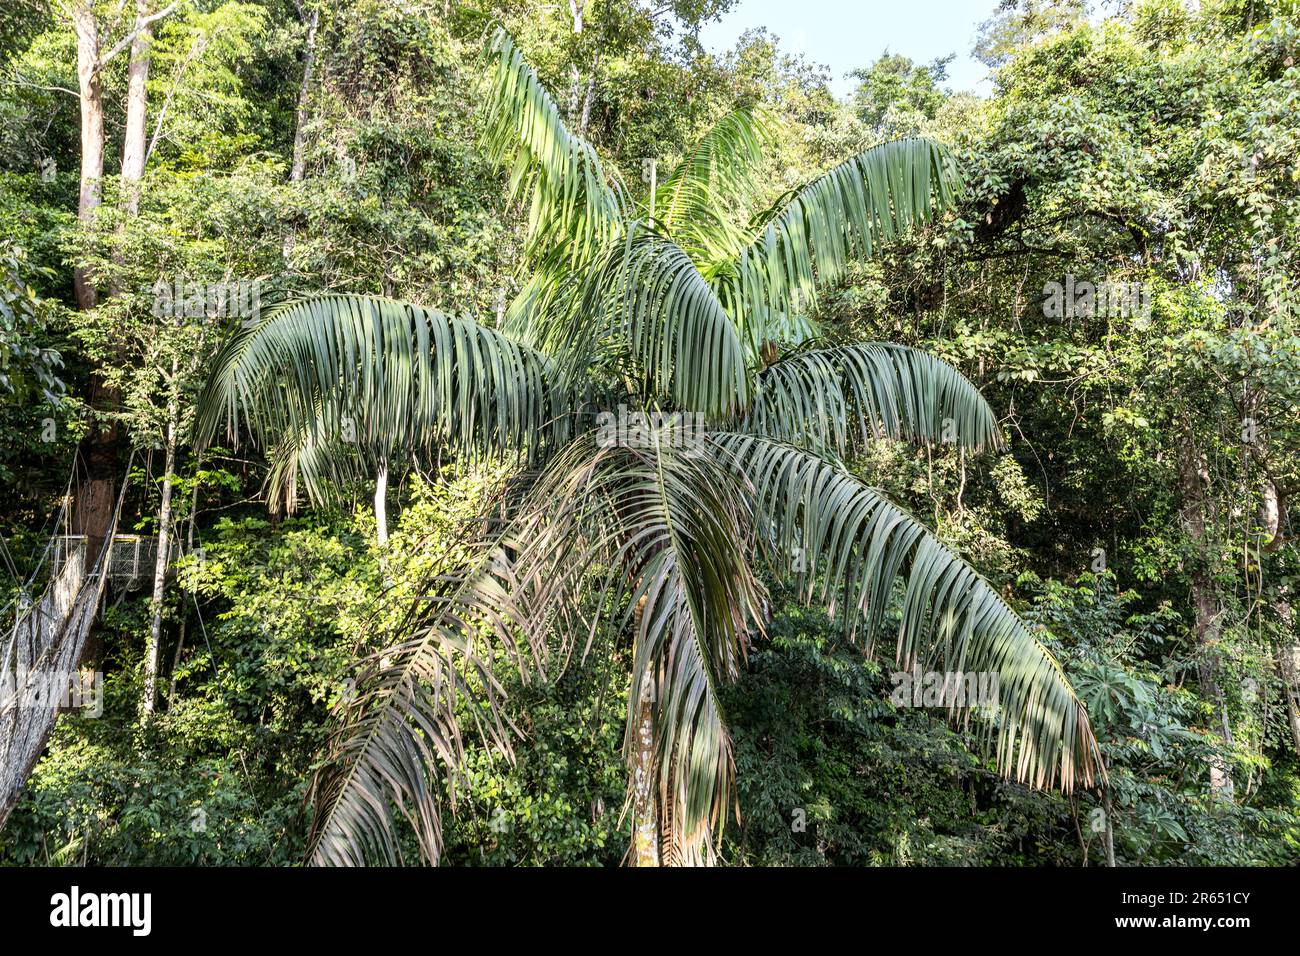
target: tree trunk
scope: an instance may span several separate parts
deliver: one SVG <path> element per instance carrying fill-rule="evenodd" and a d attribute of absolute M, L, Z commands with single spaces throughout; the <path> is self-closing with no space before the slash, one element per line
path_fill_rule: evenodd
<path fill-rule="evenodd" d="M 157 684 L 162 654 L 161 626 L 165 581 L 171 540 L 170 535 L 172 508 L 173 474 L 175 465 L 179 411 L 177 372 L 177 361 L 173 359 L 172 394 L 169 400 L 167 433 L 157 553 L 155 562 L 151 610 L 151 626 L 145 654 L 144 686 L 141 708 L 143 719 L 147 720 L 154 712 L 156 706 Z"/>
<path fill-rule="evenodd" d="M 150 50 L 153 34 L 152 24 L 145 20 L 150 15 L 149 0 L 137 0 L 137 31 L 131 45 L 128 75 L 127 109 L 121 172 L 121 208 L 132 217 L 138 212 L 139 196 L 139 182 L 143 175 L 147 152 L 147 83 L 150 66 Z"/>
<path fill-rule="evenodd" d="M 1183 500 L 1182 521 L 1194 548 L 1193 563 L 1190 576 L 1191 594 L 1195 614 L 1194 635 L 1198 659 L 1198 674 L 1201 695 L 1213 708 L 1215 728 L 1227 744 L 1233 743 L 1225 700 L 1219 684 L 1219 616 L 1221 611 L 1213 569 L 1213 544 L 1209 539 L 1206 517 L 1207 502 L 1205 484 L 1208 480 L 1202 453 L 1190 433 L 1179 447 L 1179 482 Z M 1225 761 L 1217 756 L 1210 759 L 1209 775 L 1211 795 L 1227 799 L 1233 798 L 1234 785 Z"/>
<path fill-rule="evenodd" d="M 582 111 L 579 123 L 579 134 L 585 136 L 589 123 L 594 91 L 595 78 L 594 75 L 587 80 L 585 95 L 583 101 Z"/>
<path fill-rule="evenodd" d="M 650 674 L 646 674 L 639 689 L 639 706 L 633 769 L 633 830 L 632 865 L 640 867 L 658 867 L 660 863 L 659 819 L 656 796 L 657 789 L 654 768 L 654 684 Z M 636 613 L 638 631 L 642 608 L 639 604 Z"/>
<path fill-rule="evenodd" d="M 636 692 L 639 698 L 632 758 L 632 844 L 629 864 L 640 867 L 658 867 L 661 863 L 660 840 L 660 817 L 656 794 L 654 721 L 656 696 L 653 672 L 646 672 Z M 634 657 L 636 643 L 640 641 L 646 597 L 642 595 L 633 610 Z"/>
<path fill-rule="evenodd" d="M 388 465 L 386 461 L 380 464 L 377 475 L 374 498 L 374 507 L 377 530 L 377 540 L 380 545 L 387 544 L 388 538 L 386 507 L 388 479 Z"/>
<path fill-rule="evenodd" d="M 81 127 L 81 159 L 78 219 L 83 228 L 90 229 L 101 200 L 104 150 L 104 121 L 100 73 L 98 24 L 89 3 L 82 0 L 73 7 L 72 14 L 77 46 L 77 66 Z M 88 537 L 88 553 L 97 553 L 112 520 L 116 496 L 116 422 L 102 427 L 92 427 L 83 440 L 79 450 L 85 477 L 78 485 L 73 511 L 75 529 Z M 75 266 L 73 275 L 75 296 L 79 309 L 90 310 L 97 305 L 97 290 L 86 266 Z M 95 411 L 106 411 L 115 404 L 115 394 L 97 375 L 92 373 L 87 399 L 88 406 Z M 88 642 L 88 649 L 93 652 L 94 642 Z"/>
<path fill-rule="evenodd" d="M 1112 809 L 1113 805 L 1110 792 L 1107 788 L 1103 793 L 1103 802 L 1105 817 L 1105 826 L 1103 835 L 1106 863 L 1107 867 L 1115 868 L 1116 864 L 1114 845 L 1113 814 Z"/>
<path fill-rule="evenodd" d="M 81 127 L 81 159 L 78 219 L 83 228 L 88 228 L 93 224 L 95 212 L 101 202 L 104 148 L 104 118 L 100 74 L 98 27 L 94 13 L 86 0 L 82 0 L 73 7 L 73 21 L 77 44 L 77 66 Z M 74 270 L 74 290 L 78 307 L 86 311 L 95 307 L 97 296 L 92 277 L 85 266 L 76 266 Z"/>
<path fill-rule="evenodd" d="M 303 72 L 297 99 L 295 130 L 290 178 L 290 182 L 301 182 L 305 175 L 305 133 L 311 84 L 313 80 L 317 35 L 320 14 L 318 9 L 313 9 L 306 19 L 306 33 Z M 301 17 L 305 12 L 300 4 L 299 12 Z"/>
<path fill-rule="evenodd" d="M 580 72 L 576 63 L 570 63 L 570 85 L 567 114 L 570 120 L 577 116 L 581 100 L 582 85 Z"/>
<path fill-rule="evenodd" d="M 90 540 L 91 553 L 96 552 L 110 526 L 116 502 L 117 452 L 118 424 L 111 420 L 103 423 L 93 423 L 90 430 L 83 439 L 79 449 L 85 476 L 77 486 L 74 504 L 74 524 L 77 533 L 86 535 Z M 88 396 L 88 406 L 95 411 L 110 411 L 116 403 L 117 392 L 105 385 L 97 373 L 92 373 Z"/>
<path fill-rule="evenodd" d="M 194 532 L 196 520 L 200 483 L 198 476 L 202 466 L 202 456 L 200 452 L 194 463 L 195 480 L 192 487 L 190 507 L 187 524 L 187 531 L 184 552 L 191 555 L 194 551 Z M 173 659 L 172 673 L 168 695 L 169 702 L 175 699 L 177 679 L 186 639 L 186 617 L 181 617 L 178 640 Z"/>
<path fill-rule="evenodd" d="M 1281 679 L 1289 726 L 1296 754 L 1300 757 L 1300 643 L 1278 644 L 1275 650 L 1275 661 Z M 1276 605 L 1278 616 L 1284 627 L 1285 634 L 1294 634 L 1293 625 L 1293 615 L 1290 604 L 1284 600 L 1279 600 Z"/>

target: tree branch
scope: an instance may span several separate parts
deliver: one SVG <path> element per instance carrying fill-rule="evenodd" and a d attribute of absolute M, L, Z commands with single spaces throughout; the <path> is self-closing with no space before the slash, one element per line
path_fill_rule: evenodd
<path fill-rule="evenodd" d="M 65 93 L 77 98 L 79 95 L 77 91 L 64 87 L 39 84 L 23 79 L 20 74 L 15 74 L 15 79 L 11 80 L 0 80 L 0 84 L 41 90 L 45 91 Z"/>
<path fill-rule="evenodd" d="M 176 0 L 159 12 L 137 19 L 134 28 L 107 52 L 101 56 L 96 66 L 96 71 L 101 70 L 115 57 L 128 48 L 137 36 L 150 25 L 174 12 L 180 0 Z"/>

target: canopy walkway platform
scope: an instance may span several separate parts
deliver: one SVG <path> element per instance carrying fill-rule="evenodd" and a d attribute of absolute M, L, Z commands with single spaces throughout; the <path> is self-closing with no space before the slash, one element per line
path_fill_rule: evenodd
<path fill-rule="evenodd" d="M 152 583 L 158 547 L 157 536 L 114 534 L 106 565 L 109 585 L 116 588 L 131 588 L 144 583 Z M 62 535 L 53 539 L 54 574 L 68 562 L 80 562 L 82 567 L 89 540 L 85 535 Z M 174 564 L 182 554 L 180 544 L 174 541 L 169 548 L 168 565 Z"/>

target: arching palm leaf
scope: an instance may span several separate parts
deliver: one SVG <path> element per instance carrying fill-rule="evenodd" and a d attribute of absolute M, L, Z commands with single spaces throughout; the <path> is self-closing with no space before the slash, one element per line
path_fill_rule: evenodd
<path fill-rule="evenodd" d="M 774 363 L 759 374 L 752 404 L 742 430 L 843 454 L 868 439 L 883 437 L 915 441 L 930 445 L 944 441 L 975 451 L 1003 446 L 995 414 L 973 384 L 953 366 L 918 349 L 885 343 L 861 343 L 804 352 Z"/>
<path fill-rule="evenodd" d="M 737 318 L 752 349 L 756 351 L 768 340 L 798 342 L 807 336 L 804 314 L 816 304 L 818 289 L 838 281 L 853 261 L 871 256 L 879 244 L 929 221 L 951 205 L 961 182 L 956 166 L 944 148 L 926 139 L 903 139 L 869 148 L 822 175 L 772 212 L 756 238 L 718 278 L 720 297 L 731 314 Z"/>
<path fill-rule="evenodd" d="M 1105 773 L 1086 712 L 1057 663 L 989 584 L 906 513 L 844 471 L 803 450 L 774 440 L 734 434 L 713 435 L 711 445 L 752 483 L 758 513 L 769 522 L 770 540 L 782 570 L 804 569 L 807 597 L 813 597 L 818 576 L 823 600 L 838 597 L 851 618 L 863 622 L 869 643 L 882 619 L 899 575 L 906 582 L 895 659 L 903 669 L 944 664 L 949 670 L 997 672 L 1000 700 L 995 753 L 1002 772 L 1037 787 L 1059 786 L 1066 791 L 1091 784 Z"/>
<path fill-rule="evenodd" d="M 463 741 L 457 709 L 458 700 L 471 694 L 476 705 L 461 709 L 473 715 L 480 739 L 511 758 L 511 735 L 501 711 L 502 690 L 475 648 L 477 636 L 485 631 L 513 653 L 519 635 L 529 633 L 528 622 L 510 616 L 501 583 L 485 571 L 437 581 L 438 590 L 422 599 L 397 633 L 410 635 L 362 661 L 355 684 L 340 706 L 337 725 L 327 746 L 326 758 L 311 785 L 314 812 L 309 844 L 309 860 L 319 865 L 396 864 L 402 860 L 400 817 L 414 834 L 421 861 L 436 866 L 442 851 L 440 779 L 453 798 L 463 770 Z"/>
<path fill-rule="evenodd" d="M 618 366 L 618 372 L 647 403 L 671 402 L 674 406 L 718 417 L 729 416 L 749 404 L 747 360 L 734 325 L 688 255 L 673 242 L 639 222 L 631 222 L 624 239 L 610 246 L 581 279 L 570 272 L 549 272 L 557 281 L 537 280 L 518 297 L 507 327 L 532 346 L 561 358 L 561 365 L 576 369 L 607 360 Z"/>
<path fill-rule="evenodd" d="M 734 779 L 731 743 L 718 693 L 719 685 L 735 680 L 746 649 L 751 623 L 759 619 L 760 591 L 748 563 L 746 540 L 751 538 L 749 509 L 727 477 L 702 457 L 658 452 L 656 479 L 639 501 L 631 523 L 645 543 L 639 550 L 646 558 L 634 598 L 641 606 L 635 645 L 632 691 L 648 680 L 655 689 L 655 734 L 661 815 L 665 815 L 665 856 L 668 862 L 694 864 L 711 860 L 713 834 L 721 829 Z M 637 694 L 629 693 L 628 747 L 635 746 Z"/>
<path fill-rule="evenodd" d="M 678 164 L 668 178 L 658 185 L 653 199 L 654 217 L 700 266 L 736 257 L 748 240 L 746 234 L 734 220 L 737 211 L 746 208 L 754 193 L 754 173 L 762 158 L 763 142 L 770 137 L 768 117 L 750 109 L 741 109 L 728 114 L 706 133 Z"/>
<path fill-rule="evenodd" d="M 625 214 L 625 191 L 617 177 L 606 170 L 592 144 L 566 128 L 557 105 L 504 29 L 493 32 L 487 51 L 491 70 L 490 83 L 486 100 L 484 146 L 491 159 L 510 168 L 510 193 L 516 197 L 530 196 L 529 226 L 530 254 L 539 255 L 553 249 L 562 248 L 573 264 L 584 261 L 605 243 L 617 237 Z"/>
<path fill-rule="evenodd" d="M 603 315 L 608 328 L 627 344 L 648 385 L 650 398 L 668 397 L 679 407 L 721 417 L 749 404 L 746 359 L 734 325 L 688 255 L 675 243 L 634 224 L 623 243 L 616 247 L 595 277 L 586 312 Z"/>
<path fill-rule="evenodd" d="M 594 613 L 585 619 L 589 634 L 603 622 L 634 632 L 634 664 L 630 687 L 625 748 L 632 763 L 639 746 L 639 691 L 646 682 L 653 688 L 653 729 L 655 781 L 668 845 L 665 854 L 678 862 L 697 863 L 711 858 L 713 836 L 728 808 L 734 777 L 731 743 L 716 689 L 735 678 L 760 607 L 761 590 L 747 562 L 753 535 L 751 515 L 733 474 L 690 446 L 701 434 L 662 428 L 641 448 L 605 447 L 581 439 L 561 458 L 553 461 L 534 493 L 530 519 L 521 518 L 513 534 L 521 543 L 514 570 L 523 588 L 541 588 L 530 596 L 530 606 L 577 605 L 584 597 L 582 577 L 599 568 L 605 569 Z"/>
<path fill-rule="evenodd" d="M 300 467 L 296 471 L 317 500 L 331 492 L 323 477 L 339 477 L 349 456 L 332 455 L 329 475 L 320 448 L 346 449 L 368 470 L 396 453 L 431 453 L 439 443 L 470 454 L 533 452 L 566 438 L 574 404 L 551 360 L 488 328 L 409 303 L 369 296 L 328 295 L 289 303 L 270 312 L 259 325 L 243 331 L 222 349 L 199 405 L 199 438 L 210 440 L 224 416 L 233 435 L 244 424 L 260 445 L 292 455 Z M 293 471 L 278 470 L 282 487 Z"/>

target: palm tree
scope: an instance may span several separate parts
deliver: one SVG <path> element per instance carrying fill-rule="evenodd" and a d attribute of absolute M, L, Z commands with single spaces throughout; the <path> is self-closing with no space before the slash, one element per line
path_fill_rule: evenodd
<path fill-rule="evenodd" d="M 529 276 L 497 329 L 414 304 L 370 296 L 328 295 L 286 303 L 224 348 L 200 407 L 203 433 L 243 429 L 270 451 L 272 499 L 294 501 L 299 483 L 316 502 L 359 478 L 378 475 L 379 502 L 389 464 L 397 455 L 426 460 L 438 450 L 515 456 L 518 471 L 501 496 L 498 520 L 481 523 L 468 565 L 427 583 L 391 645 L 363 662 L 315 783 L 311 859 L 328 864 L 398 860 L 403 832 L 414 832 L 423 861 L 439 860 L 442 792 L 457 792 L 463 747 L 457 713 L 477 714 L 481 736 L 508 756 L 513 735 L 485 651 L 494 641 L 526 677 L 543 676 L 598 640 L 631 639 L 626 736 L 634 863 L 709 862 L 733 800 L 734 764 L 719 686 L 735 679 L 768 614 L 759 568 L 796 580 L 803 598 L 838 610 L 867 653 L 890 620 L 897 665 L 998 673 L 998 715 L 980 725 L 1006 775 L 1039 787 L 1086 787 L 1105 774 L 1087 716 L 1058 664 L 989 584 L 910 515 L 849 473 L 841 462 L 866 442 L 886 438 L 932 444 L 945 439 L 974 452 L 1002 445 L 997 417 L 958 370 L 918 350 L 879 342 L 817 347 L 816 296 L 883 243 L 942 214 L 961 186 L 953 160 L 938 144 L 916 138 L 863 150 L 745 224 L 732 217 L 747 205 L 771 122 L 755 111 L 734 111 L 710 131 L 641 205 L 590 144 L 567 129 L 554 101 L 504 31 L 489 43 L 485 146 L 528 209 Z"/>

